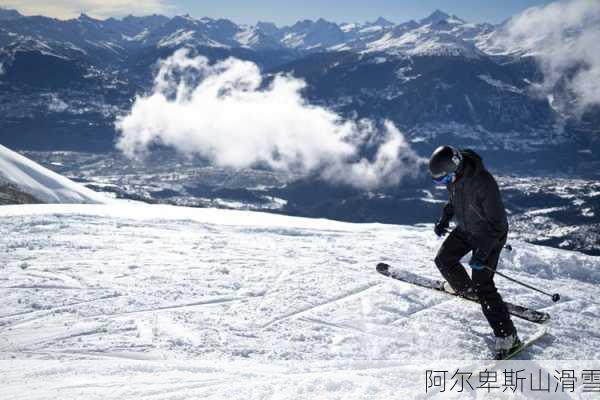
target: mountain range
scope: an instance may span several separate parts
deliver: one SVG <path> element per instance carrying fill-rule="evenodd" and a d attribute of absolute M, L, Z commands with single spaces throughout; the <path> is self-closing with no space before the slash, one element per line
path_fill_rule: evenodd
<path fill-rule="evenodd" d="M 425 153 L 444 141 L 485 150 L 502 150 L 512 154 L 517 166 L 530 170 L 531 162 L 523 163 L 521 153 L 536 154 L 534 164 L 542 168 L 556 168 L 555 161 L 568 161 L 574 170 L 589 169 L 593 159 L 585 156 L 599 146 L 596 134 L 600 112 L 594 110 L 581 117 L 570 114 L 565 106 L 571 100 L 564 94 L 534 95 L 536 85 L 543 80 L 543 75 L 533 55 L 542 50 L 520 46 L 510 48 L 500 39 L 508 24 L 471 23 L 438 10 L 422 20 L 394 23 L 382 18 L 366 23 L 334 23 L 323 19 L 300 21 L 290 26 L 279 27 L 272 23 L 260 22 L 255 25 L 240 25 L 226 19 L 194 18 L 188 15 L 171 17 L 157 15 L 100 20 L 83 14 L 76 19 L 61 20 L 40 16 L 25 17 L 13 10 L 0 10 L 0 110 L 4 117 L 0 122 L 0 142 L 18 149 L 112 151 L 116 135 L 114 119 L 128 110 L 134 97 L 150 90 L 158 62 L 183 46 L 214 61 L 230 57 L 253 61 L 267 74 L 290 73 L 307 81 L 306 94 L 311 102 L 327 106 L 346 117 L 394 121 L 404 132 L 417 150 Z M 549 165 L 548 151 L 558 155 Z"/>
<path fill-rule="evenodd" d="M 11 51 L 36 49 L 67 57 L 77 54 L 90 56 L 104 54 L 104 59 L 96 58 L 97 62 L 112 63 L 125 59 L 131 49 L 143 47 L 177 47 L 185 44 L 227 48 L 246 48 L 254 50 L 297 50 L 303 52 L 350 50 L 354 51 L 375 52 L 383 50 L 409 54 L 460 54 L 475 57 L 483 50 L 492 49 L 492 37 L 503 25 L 472 24 L 438 10 L 420 21 L 413 20 L 399 24 L 391 22 L 382 17 L 372 22 L 339 24 L 322 19 L 300 21 L 291 26 L 277 27 L 274 23 L 260 22 L 255 25 L 239 25 L 229 20 L 206 18 L 196 19 L 188 15 L 169 17 L 158 15 L 139 17 L 130 16 L 120 19 L 111 18 L 104 20 L 95 19 L 85 14 L 76 19 L 61 20 L 40 16 L 25 17 L 14 10 L 0 10 L 2 25 L 1 46 L 10 46 Z"/>

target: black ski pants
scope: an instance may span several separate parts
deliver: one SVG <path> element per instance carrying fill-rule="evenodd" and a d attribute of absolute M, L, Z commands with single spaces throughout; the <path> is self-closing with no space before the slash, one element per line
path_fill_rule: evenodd
<path fill-rule="evenodd" d="M 495 336 L 506 337 L 516 332 L 506 306 L 496 288 L 493 280 L 494 272 L 486 269 L 472 271 L 471 278 L 460 261 L 468 252 L 477 250 L 473 247 L 471 237 L 460 229 L 454 229 L 444 241 L 435 258 L 435 263 L 443 276 L 457 293 L 463 293 L 471 287 L 478 296 L 484 314 L 494 332 Z M 503 247 L 506 242 L 506 235 L 497 244 L 488 257 L 486 264 L 495 270 Z"/>

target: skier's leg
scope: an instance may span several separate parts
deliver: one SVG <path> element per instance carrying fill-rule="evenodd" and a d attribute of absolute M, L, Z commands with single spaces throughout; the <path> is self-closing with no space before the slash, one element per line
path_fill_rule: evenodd
<path fill-rule="evenodd" d="M 434 261 L 443 276 L 457 293 L 465 293 L 472 285 L 471 279 L 460 261 L 463 256 L 473 249 L 459 231 L 455 228 L 444 241 L 437 254 Z"/>
<path fill-rule="evenodd" d="M 472 277 L 474 290 L 479 297 L 483 312 L 494 332 L 495 336 L 504 337 L 511 335 L 516 332 L 506 306 L 496 288 L 493 280 L 494 272 L 484 269 L 482 270 L 473 270 Z M 497 266 L 498 260 L 506 239 L 503 239 L 490 255 L 488 259 L 488 265 L 495 270 Z"/>

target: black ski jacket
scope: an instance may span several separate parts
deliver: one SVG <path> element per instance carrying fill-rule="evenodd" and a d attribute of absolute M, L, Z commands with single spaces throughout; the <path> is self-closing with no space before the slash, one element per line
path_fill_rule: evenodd
<path fill-rule="evenodd" d="M 508 231 L 508 223 L 505 209 L 497 183 L 491 174 L 485 169 L 481 157 L 471 149 L 460 150 L 463 157 L 463 164 L 457 180 L 447 185 L 449 193 L 449 200 L 443 210 L 442 223 L 447 224 L 453 217 L 458 228 L 467 234 L 473 241 L 472 245 L 475 249 L 474 256 L 482 260 L 486 259 L 494 248 L 498 245 L 500 240 L 505 237 Z"/>

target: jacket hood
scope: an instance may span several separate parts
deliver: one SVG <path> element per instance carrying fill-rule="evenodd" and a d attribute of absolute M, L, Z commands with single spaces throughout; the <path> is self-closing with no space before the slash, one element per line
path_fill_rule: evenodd
<path fill-rule="evenodd" d="M 476 174 L 480 172 L 485 169 L 481 156 L 474 151 L 470 149 L 460 149 L 461 153 L 463 157 L 465 172 L 470 174 L 471 173 Z M 472 168 L 472 171 L 469 171 L 469 168 Z"/>

